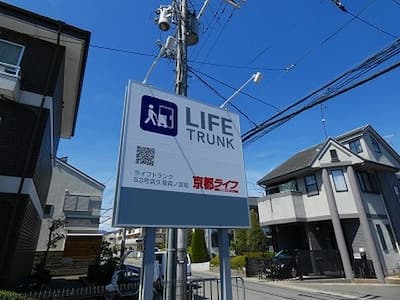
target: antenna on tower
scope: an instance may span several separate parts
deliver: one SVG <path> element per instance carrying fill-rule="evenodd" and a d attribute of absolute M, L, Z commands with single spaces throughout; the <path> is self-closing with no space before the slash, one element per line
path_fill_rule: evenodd
<path fill-rule="evenodd" d="M 321 120 L 324 133 L 325 141 L 328 137 L 326 126 L 326 119 L 324 114 L 324 110 L 323 103 L 320 104 L 321 112 Z"/>

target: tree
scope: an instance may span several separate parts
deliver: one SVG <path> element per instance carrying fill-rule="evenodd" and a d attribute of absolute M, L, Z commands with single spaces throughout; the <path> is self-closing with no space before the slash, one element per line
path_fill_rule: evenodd
<path fill-rule="evenodd" d="M 65 237 L 64 233 L 61 233 L 57 230 L 65 226 L 65 219 L 63 218 L 59 218 L 57 219 L 53 219 L 50 221 L 48 239 L 46 247 L 46 250 L 43 257 L 41 259 L 39 266 L 45 269 L 47 261 L 49 252 L 51 248 L 56 248 L 57 244 L 57 242 L 65 238 Z"/>
<path fill-rule="evenodd" d="M 234 231 L 234 237 L 233 248 L 238 256 L 248 251 L 247 246 L 247 230 L 245 229 L 239 229 Z"/>
<path fill-rule="evenodd" d="M 251 210 L 250 216 L 251 220 L 251 228 L 248 230 L 247 235 L 248 239 L 247 240 L 248 251 L 253 252 L 264 252 L 267 246 L 267 238 L 260 225 L 257 212 L 255 210 Z"/>
<path fill-rule="evenodd" d="M 203 229 L 195 229 L 195 230 L 192 236 L 191 247 L 191 258 L 192 262 L 197 263 L 209 261 L 209 258 L 206 246 L 205 240 L 204 233 Z"/>
<path fill-rule="evenodd" d="M 233 248 L 237 255 L 241 255 L 245 252 L 258 252 L 265 251 L 267 244 L 267 239 L 259 223 L 258 216 L 257 212 L 255 210 L 251 210 L 250 214 L 251 224 L 251 229 L 245 229 L 235 230 Z"/>

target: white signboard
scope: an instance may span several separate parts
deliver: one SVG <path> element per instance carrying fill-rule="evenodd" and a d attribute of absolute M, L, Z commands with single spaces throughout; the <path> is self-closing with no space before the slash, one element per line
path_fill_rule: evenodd
<path fill-rule="evenodd" d="M 129 82 L 126 95 L 121 139 L 116 198 L 113 221 L 114 226 L 212 228 L 241 228 L 249 226 L 249 216 L 239 120 L 237 115 L 228 111 L 190 100 L 184 97 L 163 92 L 145 85 Z"/>

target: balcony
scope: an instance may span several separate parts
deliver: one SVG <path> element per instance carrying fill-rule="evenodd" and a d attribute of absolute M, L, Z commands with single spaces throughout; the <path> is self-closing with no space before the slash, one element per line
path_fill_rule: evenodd
<path fill-rule="evenodd" d="M 258 204 L 260 220 L 260 223 L 264 225 L 269 225 L 287 223 L 302 221 L 306 220 L 306 216 L 303 197 L 301 192 L 293 191 L 285 191 L 287 192 L 272 194 L 268 195 L 261 199 Z"/>
<path fill-rule="evenodd" d="M 2 62 L 0 62 L 0 94 L 7 98 L 11 100 L 17 101 L 19 97 L 20 91 L 20 67 Z"/>

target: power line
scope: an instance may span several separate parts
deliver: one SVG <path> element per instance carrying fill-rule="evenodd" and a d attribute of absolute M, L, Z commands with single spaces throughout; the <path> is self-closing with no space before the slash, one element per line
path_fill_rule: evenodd
<path fill-rule="evenodd" d="M 88 45 L 92 48 L 102 49 L 105 50 L 130 54 L 142 56 L 152 57 L 156 57 L 156 55 L 151 54 L 147 53 L 143 53 L 135 51 L 123 49 L 114 48 L 110 47 L 103 46 L 92 44 Z"/>
<path fill-rule="evenodd" d="M 374 0 L 370 2 L 365 6 L 355 15 L 349 20 L 347 21 L 333 32 L 330 34 L 319 43 L 317 47 L 309 48 L 305 53 L 296 60 L 295 61 L 291 66 L 293 66 L 290 70 L 295 66 L 296 66 L 306 58 L 312 54 L 316 49 L 317 48 L 321 47 L 333 38 L 338 34 L 350 24 L 359 16 L 367 10 L 376 0 Z"/>
<path fill-rule="evenodd" d="M 205 85 L 211 90 L 219 97 L 223 100 L 225 101 L 227 98 L 223 96 L 220 92 L 213 87 L 205 80 L 199 75 L 191 69 L 191 73 L 197 78 Z M 257 125 L 248 115 L 243 112 L 235 105 L 231 102 L 229 104 L 251 123 L 253 126 L 257 126 Z"/>
<path fill-rule="evenodd" d="M 238 89 L 212 76 L 200 71 L 191 67 L 190 66 L 189 71 L 192 70 L 202 75 L 219 83 L 235 91 Z M 238 92 L 265 105 L 278 111 L 280 111 L 280 109 L 276 106 L 265 101 L 259 98 L 253 96 L 245 92 L 242 91 Z"/>
<path fill-rule="evenodd" d="M 231 21 L 232 17 L 236 10 L 236 8 L 234 7 L 231 12 L 229 16 L 223 25 L 218 34 L 212 45 L 209 49 L 205 57 L 206 61 L 212 51 L 215 47 L 217 43 L 222 35 L 228 23 Z"/>
<path fill-rule="evenodd" d="M 358 20 L 371 27 L 375 29 L 384 34 L 396 39 L 399 37 L 389 32 L 388 32 L 382 28 L 362 18 L 357 15 L 354 14 L 347 9 L 341 1 L 335 0 L 331 0 L 339 9 L 345 13 L 349 14 L 349 15 L 353 16 L 353 18 Z"/>
<path fill-rule="evenodd" d="M 396 0 L 391 0 L 392 2 L 400 6 L 400 2 Z"/>
<path fill-rule="evenodd" d="M 314 101 L 300 109 L 288 115 L 277 120 L 275 120 L 265 125 L 262 130 L 266 130 L 260 134 L 256 139 L 257 139 L 265 135 L 265 134 L 282 125 L 297 115 L 317 105 L 327 101 L 333 98 L 351 90 L 366 83 L 387 73 L 395 69 L 396 68 L 400 67 L 400 61 L 383 70 L 378 72 L 373 75 L 354 84 L 342 90 L 328 96 L 324 97 L 324 96 Z M 255 135 L 253 134 L 250 136 L 242 136 L 242 143 L 250 142 L 250 138 Z"/>
<path fill-rule="evenodd" d="M 373 56 L 368 58 L 358 66 L 346 72 L 322 87 L 314 91 L 310 94 L 302 98 L 286 108 L 266 120 L 259 125 L 242 135 L 243 142 L 249 141 L 249 140 L 257 135 L 261 136 L 266 133 L 286 122 L 298 114 L 312 107 L 361 85 L 390 71 L 398 67 L 400 63 L 397 63 L 365 79 L 359 81 L 349 86 L 348 85 L 389 59 L 400 53 L 400 39 L 399 39 Z M 277 119 L 277 118 L 291 109 L 314 96 L 314 98 L 310 103 L 304 106 L 304 107 Z"/>
<path fill-rule="evenodd" d="M 189 60 L 190 63 L 197 64 L 213 66 L 218 67 L 222 67 L 234 69 L 242 69 L 253 70 L 272 71 L 287 71 L 287 68 L 279 67 L 272 67 L 274 68 L 269 67 L 253 66 L 255 67 L 243 65 L 232 65 L 228 64 L 212 63 L 203 61 Z"/>
<path fill-rule="evenodd" d="M 393 38 L 397 39 L 399 37 L 389 32 L 374 24 L 360 17 L 355 15 L 348 11 L 346 13 L 350 14 L 352 16 L 358 20 L 377 30 L 382 33 Z"/>

